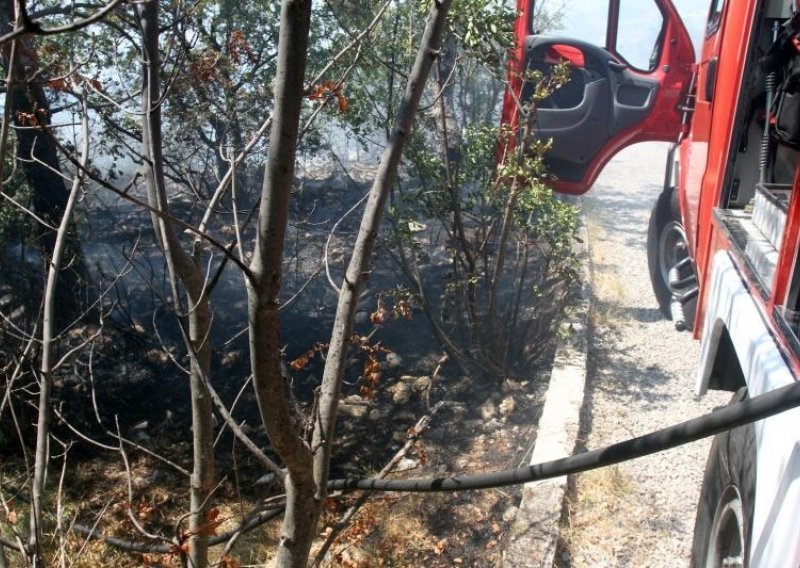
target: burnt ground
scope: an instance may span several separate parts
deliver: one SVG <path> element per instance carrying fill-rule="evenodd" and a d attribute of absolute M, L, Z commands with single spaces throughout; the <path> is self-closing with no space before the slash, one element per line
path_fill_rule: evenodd
<path fill-rule="evenodd" d="M 54 386 L 64 422 L 59 421 L 55 434 L 70 443 L 65 494 L 84 523 L 102 515 L 99 527 L 109 533 L 134 534 L 124 518 L 129 500 L 120 454 L 100 450 L 75 434 L 75 430 L 109 445 L 117 445 L 107 432 L 117 432 L 188 470 L 191 464 L 189 400 L 179 330 L 162 299 L 170 296 L 160 259 L 142 213 L 123 204 L 97 199 L 84 220 L 85 252 L 94 272 L 110 283 L 121 271 L 127 274 L 108 290 L 109 308 L 100 338 L 61 370 Z M 484 471 L 518 466 L 532 446 L 549 368 L 546 357 L 530 375 L 508 378 L 501 384 L 465 374 L 451 362 L 442 363 L 442 351 L 418 308 L 412 308 L 412 319 L 391 319 L 376 329 L 370 318 L 380 295 L 390 307 L 397 301 L 402 278 L 393 262 L 379 250 L 369 289 L 359 307 L 356 332 L 385 349 L 377 354 L 381 367 L 379 383 L 365 390 L 361 376 L 365 354 L 356 348 L 345 379 L 332 477 L 375 474 L 403 445 L 409 429 L 439 401 L 444 403 L 424 437 L 400 463 L 405 475 L 424 476 Z M 382 496 L 368 503 L 331 551 L 336 565 L 371 566 L 380 557 L 384 565 L 495 565 L 519 498 L 515 490 L 424 496 Z M 343 272 L 347 244 L 353 240 L 359 216 L 353 213 L 339 222 L 341 213 L 352 208 L 368 188 L 365 182 L 333 175 L 323 180 L 308 180 L 298 189 L 285 262 L 287 301 L 300 292 L 281 316 L 287 376 L 300 411 L 309 408 L 322 370 L 319 351 L 302 370 L 292 370 L 292 362 L 327 339 L 335 308 L 335 294 L 319 268 L 329 230 L 339 220 L 328 254 L 334 279 Z M 247 385 L 246 300 L 241 276 L 228 266 L 214 291 L 214 384 L 244 429 L 262 447 L 268 447 L 251 387 Z M 168 465 L 138 450 L 129 450 L 134 509 L 151 530 L 169 533 L 185 507 L 186 481 Z M 281 490 L 263 477 L 263 470 L 220 423 L 217 451 L 220 502 L 253 504 Z M 268 540 L 256 547 L 247 539 L 232 552 L 243 562 L 263 562 L 268 553 L 269 531 L 257 533 Z M 12 485 L 21 478 L 18 444 L 4 444 L 3 478 Z M 96 323 L 70 330 L 62 347 L 65 351 L 98 330 Z M 86 565 L 118 555 L 94 544 Z M 435 283 L 444 269 L 433 261 L 428 268 L 428 278 Z M 349 499 L 329 510 L 325 524 L 332 524 Z M 140 565 L 141 557 L 120 557 L 115 560 L 119 565 Z M 22 424 L 31 423 L 32 413 L 23 412 Z M 232 237 L 223 226 L 216 236 Z M 12 437 L 4 421 L 4 440 Z M 253 239 L 251 230 L 243 235 L 246 242 Z"/>

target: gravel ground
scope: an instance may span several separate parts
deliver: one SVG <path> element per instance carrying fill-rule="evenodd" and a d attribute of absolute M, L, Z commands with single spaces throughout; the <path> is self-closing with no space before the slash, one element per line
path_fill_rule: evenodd
<path fill-rule="evenodd" d="M 687 333 L 679 333 L 662 317 L 650 286 L 646 253 L 646 235 L 650 209 L 661 189 L 667 146 L 663 144 L 642 144 L 623 151 L 607 168 L 583 202 L 588 219 L 592 262 L 592 303 L 589 373 L 580 444 L 591 449 L 661 428 L 702 414 L 728 401 L 729 393 L 712 393 L 699 400 L 693 392 L 700 345 Z M 564 547 L 557 560 L 562 567 L 632 566 L 641 567 L 675 567 L 688 565 L 697 502 L 710 439 L 674 450 L 573 478 L 563 534 Z"/>

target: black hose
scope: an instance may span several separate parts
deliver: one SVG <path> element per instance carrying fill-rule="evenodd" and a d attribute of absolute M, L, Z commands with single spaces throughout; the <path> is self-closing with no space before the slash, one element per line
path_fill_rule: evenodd
<path fill-rule="evenodd" d="M 516 469 L 466 476 L 458 476 L 446 478 L 397 480 L 373 479 L 346 479 L 329 481 L 328 490 L 357 490 L 399 492 L 440 492 L 485 489 L 528 483 L 586 471 L 653 454 L 708 437 L 753 422 L 767 418 L 800 405 L 800 383 L 794 383 L 750 399 L 715 410 L 710 413 L 677 425 L 609 446 L 553 461 Z"/>

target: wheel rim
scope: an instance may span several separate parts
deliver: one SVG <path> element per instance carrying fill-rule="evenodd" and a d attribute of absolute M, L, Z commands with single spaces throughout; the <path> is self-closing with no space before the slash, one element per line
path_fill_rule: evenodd
<path fill-rule="evenodd" d="M 688 247 L 685 233 L 681 224 L 676 221 L 670 221 L 661 232 L 659 243 L 659 270 L 664 283 L 669 287 L 669 273 L 671 269 L 683 261 L 688 257 Z"/>
<path fill-rule="evenodd" d="M 745 540 L 743 507 L 740 493 L 735 486 L 729 486 L 722 495 L 717 506 L 712 526 L 706 568 L 744 568 Z"/>

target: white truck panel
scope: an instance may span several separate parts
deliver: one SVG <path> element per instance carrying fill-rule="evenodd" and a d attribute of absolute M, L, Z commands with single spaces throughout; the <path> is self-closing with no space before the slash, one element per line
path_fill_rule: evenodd
<path fill-rule="evenodd" d="M 797 521 L 800 510 L 800 409 L 794 409 L 755 424 L 757 452 L 756 496 L 751 543 L 750 567 L 755 568 L 785 566 L 800 566 L 800 526 Z M 701 395 L 707 391 L 710 376 L 722 331 L 727 329 L 737 354 L 751 398 L 795 381 L 756 304 L 727 252 L 721 251 L 714 255 L 704 323 L 697 391 Z"/>

